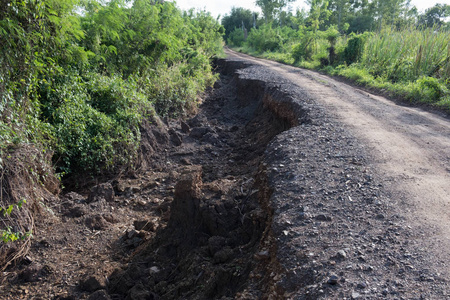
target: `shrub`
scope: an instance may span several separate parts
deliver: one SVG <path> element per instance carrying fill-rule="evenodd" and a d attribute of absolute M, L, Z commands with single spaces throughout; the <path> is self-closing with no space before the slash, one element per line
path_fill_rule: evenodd
<path fill-rule="evenodd" d="M 229 38 L 227 40 L 228 45 L 236 47 L 240 47 L 244 44 L 245 40 L 245 38 L 243 30 L 240 28 L 236 28 L 229 34 Z"/>
<path fill-rule="evenodd" d="M 349 65 L 359 61 L 361 58 L 363 53 L 365 40 L 366 40 L 367 35 L 363 34 L 361 35 L 356 35 L 349 39 L 347 45 L 344 50 L 344 61 Z"/>
<path fill-rule="evenodd" d="M 273 29 L 271 24 L 266 24 L 257 29 L 252 28 L 248 36 L 247 44 L 254 49 L 259 52 L 270 51 L 274 51 L 278 49 L 282 48 L 283 42 L 282 38 L 275 29 Z"/>
<path fill-rule="evenodd" d="M 339 31 L 333 26 L 332 26 L 324 32 L 324 36 L 328 41 L 331 45 L 327 48 L 328 52 L 328 64 L 326 64 L 321 63 L 322 67 L 323 66 L 329 65 L 329 64 L 334 65 L 337 59 L 336 49 L 335 49 L 337 41 L 340 35 Z"/>
<path fill-rule="evenodd" d="M 62 175 L 70 173 L 91 173 L 96 174 L 129 166 L 133 163 L 140 138 L 139 124 L 145 114 L 151 110 L 150 105 L 144 96 L 136 92 L 132 85 L 118 77 L 108 77 L 93 73 L 84 78 L 71 74 L 61 78 L 57 78 L 52 86 L 46 85 L 41 86 L 42 119 L 50 123 L 52 127 L 55 154 L 54 159 Z"/>
<path fill-rule="evenodd" d="M 311 57 L 312 53 L 311 49 L 306 45 L 303 43 L 300 43 L 293 45 L 292 49 L 291 54 L 294 60 L 294 63 L 298 63 L 299 62 L 307 59 Z"/>
<path fill-rule="evenodd" d="M 446 95 L 448 94 L 448 90 L 444 84 L 440 83 L 438 79 L 431 77 L 420 77 L 416 82 L 414 90 L 415 93 L 421 102 L 430 102 L 432 103 L 437 102 Z"/>

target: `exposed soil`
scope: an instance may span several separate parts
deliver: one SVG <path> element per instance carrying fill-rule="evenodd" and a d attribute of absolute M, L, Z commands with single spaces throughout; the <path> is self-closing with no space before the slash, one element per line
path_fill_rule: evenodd
<path fill-rule="evenodd" d="M 319 74 L 229 52 L 229 58 L 217 62 L 222 79 L 206 95 L 197 115 L 186 121 L 168 120 L 164 123 L 156 119 L 142 128 L 143 139 L 139 172 L 94 186 L 88 193 L 67 191 L 58 199 L 44 200 L 28 256 L 16 265 L 9 268 L 0 277 L 0 299 L 325 299 L 444 299 L 450 298 L 448 260 L 450 252 L 449 232 L 450 126 L 447 119 L 412 108 L 398 107 L 383 98 L 368 94 Z"/>

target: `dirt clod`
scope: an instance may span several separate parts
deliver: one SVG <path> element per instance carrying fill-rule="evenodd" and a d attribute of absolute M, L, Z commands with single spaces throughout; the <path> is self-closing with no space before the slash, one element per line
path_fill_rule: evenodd
<path fill-rule="evenodd" d="M 114 197 L 115 195 L 114 190 L 111 184 L 112 183 L 103 183 L 98 185 L 97 185 L 92 188 L 88 198 L 87 201 L 89 203 L 98 201 L 102 199 L 107 200 L 105 201 L 110 202 L 114 201 Z"/>
<path fill-rule="evenodd" d="M 80 288 L 85 291 L 89 292 L 93 292 L 99 290 L 104 289 L 106 285 L 105 284 L 105 279 L 98 275 L 94 275 L 92 276 L 87 276 L 86 280 L 81 280 L 80 283 Z"/>

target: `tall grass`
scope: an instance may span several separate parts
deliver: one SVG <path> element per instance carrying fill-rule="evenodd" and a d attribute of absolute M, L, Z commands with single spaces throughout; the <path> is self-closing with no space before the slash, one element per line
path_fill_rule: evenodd
<path fill-rule="evenodd" d="M 402 81 L 413 81 L 421 77 L 432 77 L 437 78 L 445 82 L 450 79 L 450 31 L 442 31 L 431 28 L 422 30 L 413 29 L 400 31 L 395 31 L 388 28 L 380 32 L 369 37 L 367 41 L 361 64 L 364 67 L 373 75 L 382 77 L 393 82 Z"/>
<path fill-rule="evenodd" d="M 327 32 L 320 31 L 314 34 L 300 29 L 296 36 L 289 39 L 282 39 L 282 46 L 275 49 L 267 49 L 263 52 L 256 50 L 247 40 L 240 51 L 308 69 L 319 69 L 333 75 L 345 76 L 359 84 L 380 90 L 392 96 L 414 102 L 427 103 L 450 112 L 450 32 L 433 28 L 419 30 L 414 28 L 399 31 L 388 28 L 384 28 L 380 33 L 373 32 L 360 35 L 342 36 L 336 38 L 334 48 L 336 57 L 332 63 L 330 54 L 331 44 L 327 38 Z M 359 39 L 362 51 L 359 55 L 355 55 L 356 47 L 348 41 Z"/>

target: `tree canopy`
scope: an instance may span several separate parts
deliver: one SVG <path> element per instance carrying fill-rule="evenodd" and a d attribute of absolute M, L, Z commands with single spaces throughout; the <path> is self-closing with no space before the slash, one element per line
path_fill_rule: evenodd
<path fill-rule="evenodd" d="M 296 0 L 255 0 L 255 4 L 260 7 L 263 13 L 266 23 L 271 22 L 273 21 L 287 4 L 291 2 L 294 2 Z"/>

